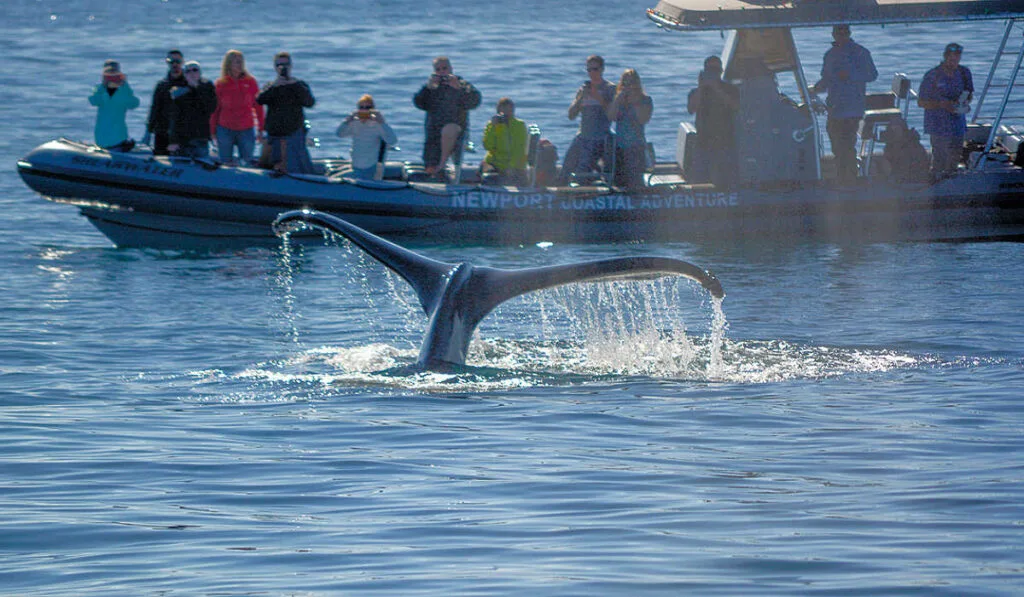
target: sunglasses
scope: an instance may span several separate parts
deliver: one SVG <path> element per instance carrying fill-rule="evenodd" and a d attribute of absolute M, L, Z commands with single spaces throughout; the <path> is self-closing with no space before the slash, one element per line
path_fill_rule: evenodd
<path fill-rule="evenodd" d="M 371 103 L 371 105 L 359 105 L 358 108 L 360 110 L 370 110 L 374 109 L 374 107 Z"/>
<path fill-rule="evenodd" d="M 602 70 L 602 67 L 591 67 L 590 66 L 586 67 L 586 69 L 587 72 L 593 72 Z"/>
<path fill-rule="evenodd" d="M 963 47 L 957 44 L 951 44 L 946 48 L 946 52 L 951 52 L 960 53 L 963 51 Z"/>
<path fill-rule="evenodd" d="M 183 60 L 178 58 L 166 58 L 166 62 L 173 65 L 176 64 L 182 64 Z"/>
<path fill-rule="evenodd" d="M 189 73 L 198 73 L 200 72 L 200 68 L 196 67 L 189 67 L 184 70 L 184 72 Z"/>
<path fill-rule="evenodd" d="M 275 63 L 275 68 L 286 67 L 290 66 L 292 64 L 289 62 L 282 62 L 280 63 Z"/>

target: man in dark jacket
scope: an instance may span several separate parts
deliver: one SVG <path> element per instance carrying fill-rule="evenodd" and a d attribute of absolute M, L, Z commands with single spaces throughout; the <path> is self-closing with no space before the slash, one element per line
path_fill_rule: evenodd
<path fill-rule="evenodd" d="M 209 122 L 217 104 L 216 92 L 214 84 L 202 77 L 199 62 L 189 61 L 184 68 L 185 85 L 171 87 L 169 94 L 171 101 L 169 134 L 170 144 L 167 150 L 178 155 L 193 157 L 208 157 L 210 136 Z"/>
<path fill-rule="evenodd" d="M 274 56 L 274 64 L 278 77 L 266 86 L 256 98 L 257 103 L 267 106 L 265 125 L 267 141 L 271 148 L 271 161 L 277 169 L 300 173 L 313 173 L 314 169 L 306 145 L 305 117 L 303 108 L 310 108 L 314 106 L 315 100 L 308 85 L 303 81 L 291 76 L 292 61 L 289 52 L 280 52 Z"/>
<path fill-rule="evenodd" d="M 169 142 L 169 118 L 171 107 L 171 99 L 169 92 L 172 87 L 183 87 L 187 85 L 183 73 L 183 55 L 179 50 L 173 49 L 167 52 L 168 75 L 158 83 L 154 90 L 151 106 L 147 123 L 147 129 L 142 141 L 143 144 L 149 144 L 152 137 L 154 155 L 167 155 Z"/>
<path fill-rule="evenodd" d="M 697 158 L 694 164 L 694 173 L 688 177 L 688 182 L 701 183 L 710 181 L 720 188 L 728 188 L 737 168 L 735 122 L 739 104 L 739 88 L 723 79 L 723 67 L 720 57 L 712 55 L 705 59 L 704 66 L 698 77 L 698 86 L 688 94 L 688 113 L 696 114 L 695 123 L 697 134 Z"/>
<path fill-rule="evenodd" d="M 426 112 L 423 158 L 427 173 L 432 174 L 442 171 L 450 155 L 457 162 L 461 160 L 462 138 L 468 124 L 468 111 L 477 108 L 481 102 L 481 94 L 473 85 L 452 73 L 452 67 L 448 57 L 443 56 L 433 59 L 434 74 L 414 97 L 416 107 Z"/>

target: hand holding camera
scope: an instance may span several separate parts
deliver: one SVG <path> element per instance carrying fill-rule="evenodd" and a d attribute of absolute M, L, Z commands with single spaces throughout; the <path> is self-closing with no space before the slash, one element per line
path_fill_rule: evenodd
<path fill-rule="evenodd" d="M 103 74 L 102 81 L 105 86 L 109 88 L 116 88 L 121 86 L 125 81 L 125 77 L 123 73 L 119 73 L 115 74 Z"/>
<path fill-rule="evenodd" d="M 274 81 L 274 85 L 286 84 L 286 83 L 290 82 L 290 64 L 276 64 L 275 68 L 278 74 L 278 78 Z"/>

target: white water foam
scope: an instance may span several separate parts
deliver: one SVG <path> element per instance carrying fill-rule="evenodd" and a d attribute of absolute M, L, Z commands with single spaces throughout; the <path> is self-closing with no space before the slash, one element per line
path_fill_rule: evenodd
<path fill-rule="evenodd" d="M 664 379 L 733 383 L 770 383 L 796 379 L 817 379 L 856 373 L 885 371 L 929 364 L 931 359 L 890 351 L 797 345 L 775 340 L 730 341 L 723 299 L 714 299 L 690 279 L 678 276 L 572 284 L 525 295 L 502 304 L 482 322 L 471 343 L 466 366 L 447 373 L 425 372 L 416 369 L 417 348 L 395 346 L 395 339 L 421 336 L 426 324 L 424 313 L 403 280 L 389 270 L 383 278 L 368 276 L 368 267 L 380 267 L 349 243 L 326 234 L 327 242 L 346 252 L 345 265 L 331 267 L 347 289 L 359 289 L 369 313 L 378 314 L 385 307 L 401 315 L 389 318 L 390 329 L 381 329 L 378 341 L 351 346 L 309 348 L 277 362 L 254 365 L 237 375 L 258 382 L 402 388 L 419 392 L 495 390 L 540 385 L 561 385 L 603 380 L 610 376 L 639 376 Z M 281 256 L 285 267 L 278 284 L 284 289 L 286 320 L 293 323 L 300 309 L 291 293 L 293 272 L 288 264 L 291 254 Z M 379 305 L 381 281 L 387 286 L 388 305 Z M 294 322 L 288 329 L 298 335 Z"/>

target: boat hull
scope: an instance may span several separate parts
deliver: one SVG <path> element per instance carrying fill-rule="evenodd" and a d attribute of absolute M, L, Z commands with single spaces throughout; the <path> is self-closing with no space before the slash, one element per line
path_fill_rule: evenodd
<path fill-rule="evenodd" d="M 1018 168 L 966 173 L 935 185 L 896 185 L 874 180 L 854 189 L 832 189 L 820 183 L 784 185 L 720 192 L 709 185 L 661 184 L 630 193 L 606 188 L 523 188 L 389 181 L 359 183 L 342 177 L 276 175 L 266 170 L 220 167 L 140 153 L 112 153 L 60 139 L 38 147 L 17 164 L 25 183 L 48 199 L 74 205 L 117 246 L 189 249 L 277 243 L 270 225 L 282 211 L 312 209 L 338 216 L 381 236 L 434 243 L 507 245 L 540 242 L 579 242 L 682 241 L 709 244 L 820 240 L 839 242 L 1002 240 L 1024 238 L 1024 171 Z"/>

